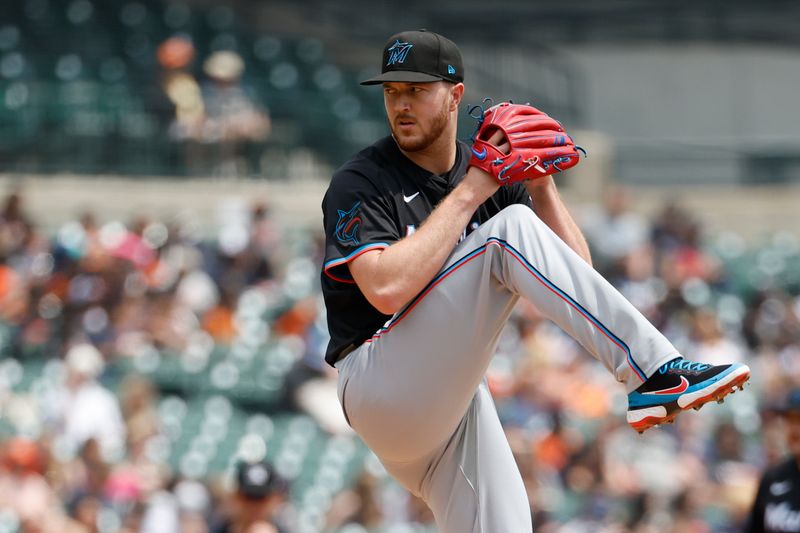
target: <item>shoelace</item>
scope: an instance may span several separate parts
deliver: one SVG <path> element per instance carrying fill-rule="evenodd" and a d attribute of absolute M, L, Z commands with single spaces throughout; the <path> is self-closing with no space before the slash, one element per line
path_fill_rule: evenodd
<path fill-rule="evenodd" d="M 676 368 L 680 370 L 684 370 L 701 372 L 706 370 L 712 366 L 709 364 L 699 363 L 685 360 L 683 359 L 677 359 L 664 364 L 659 370 L 662 375 L 671 369 Z"/>

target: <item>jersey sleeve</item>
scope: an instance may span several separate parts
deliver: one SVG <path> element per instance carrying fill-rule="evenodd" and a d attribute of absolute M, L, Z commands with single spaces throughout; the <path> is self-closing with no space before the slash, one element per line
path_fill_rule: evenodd
<path fill-rule="evenodd" d="M 356 172 L 350 171 L 339 171 L 334 177 L 322 203 L 323 217 L 326 244 L 323 270 L 326 276 L 336 281 L 347 283 L 354 283 L 348 266 L 351 261 L 367 251 L 386 248 L 401 238 L 389 199 L 378 190 L 370 180 Z"/>

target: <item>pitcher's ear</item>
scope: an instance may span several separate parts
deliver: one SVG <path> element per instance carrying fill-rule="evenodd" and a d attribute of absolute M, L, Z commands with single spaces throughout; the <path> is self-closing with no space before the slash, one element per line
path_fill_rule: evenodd
<path fill-rule="evenodd" d="M 450 91 L 451 96 L 450 109 L 452 111 L 457 111 L 460 104 L 463 98 L 464 91 L 464 87 L 463 83 L 457 83 L 453 85 Z"/>

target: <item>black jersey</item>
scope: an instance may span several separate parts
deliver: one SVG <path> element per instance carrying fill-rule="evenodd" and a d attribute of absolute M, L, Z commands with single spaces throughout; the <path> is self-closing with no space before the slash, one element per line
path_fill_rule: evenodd
<path fill-rule="evenodd" d="M 748 524 L 744 530 L 747 533 L 777 533 L 800 532 L 800 470 L 796 458 L 792 457 L 787 460 L 766 471 L 760 483 Z"/>
<path fill-rule="evenodd" d="M 326 240 L 325 258 L 321 276 L 321 284 L 327 311 L 328 326 L 331 339 L 326 352 L 326 361 L 332 365 L 344 349 L 358 346 L 373 335 L 390 317 L 375 309 L 366 299 L 350 275 L 348 263 L 366 251 L 385 248 L 415 231 L 439 203 L 460 181 L 466 173 L 469 157 L 469 147 L 459 140 L 456 161 L 452 169 L 444 175 L 436 175 L 418 166 L 402 154 L 392 137 L 385 137 L 357 154 L 335 172 L 322 203 L 324 229 Z M 507 206 L 518 203 L 530 205 L 530 197 L 522 184 L 501 188 L 474 213 L 464 233 L 466 235 Z"/>

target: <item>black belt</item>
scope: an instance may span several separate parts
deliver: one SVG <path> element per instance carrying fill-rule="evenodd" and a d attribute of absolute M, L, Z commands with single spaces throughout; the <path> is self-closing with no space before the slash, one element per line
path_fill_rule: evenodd
<path fill-rule="evenodd" d="M 351 353 L 361 346 L 359 345 L 357 346 L 353 344 L 350 344 L 341 351 L 334 362 L 334 365 L 345 358 Z"/>

